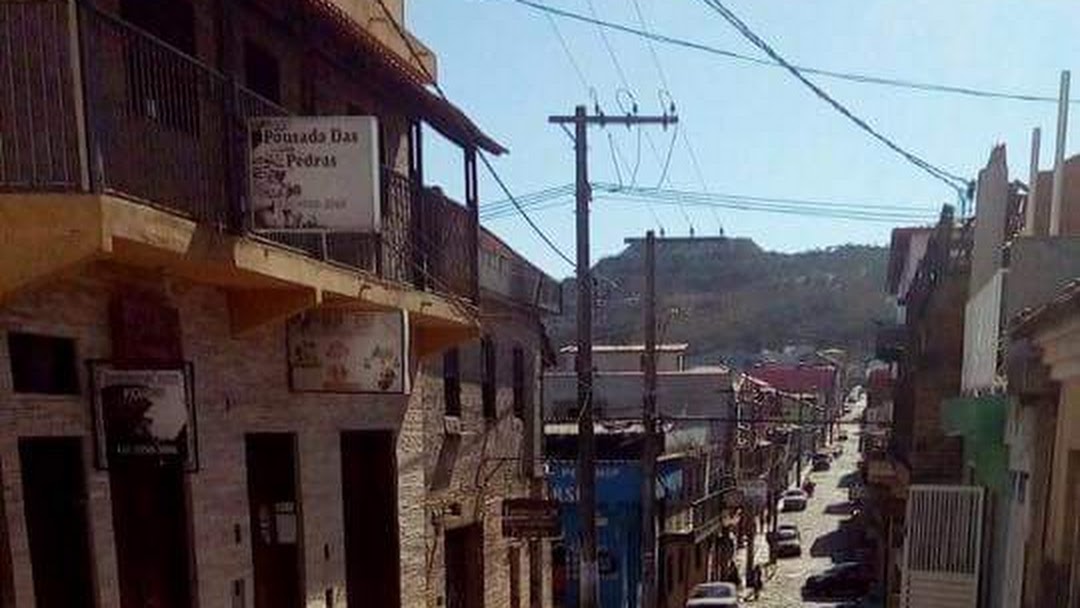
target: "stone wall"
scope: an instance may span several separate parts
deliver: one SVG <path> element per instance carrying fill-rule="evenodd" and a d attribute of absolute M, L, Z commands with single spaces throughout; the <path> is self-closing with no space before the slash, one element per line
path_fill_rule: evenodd
<path fill-rule="evenodd" d="M 427 563 L 425 491 L 423 399 L 429 384 L 420 366 L 412 396 L 294 393 L 288 388 L 284 322 L 263 326 L 239 338 L 231 335 L 225 294 L 222 290 L 100 264 L 77 277 L 64 279 L 10 299 L 0 310 L 0 464 L 2 468 L 3 496 L 17 607 L 33 607 L 33 587 L 21 489 L 17 438 L 32 436 L 75 436 L 83 439 L 89 497 L 88 506 L 94 576 L 99 606 L 119 606 L 119 597 L 108 473 L 94 469 L 88 384 L 83 361 L 110 357 L 108 306 L 111 295 L 135 288 L 158 292 L 180 311 L 184 357 L 194 365 L 195 402 L 198 424 L 199 471 L 186 475 L 194 566 L 194 590 L 198 606 L 232 606 L 233 582 L 243 580 L 247 599 L 253 597 L 244 434 L 254 432 L 289 432 L 297 434 L 299 498 L 302 505 L 301 547 L 307 606 L 323 608 L 328 590 L 336 606 L 345 606 L 345 576 L 341 479 L 340 435 L 343 430 L 381 429 L 396 432 L 402 606 L 424 606 Z M 82 390 L 80 395 L 56 397 L 13 393 L 6 337 L 12 329 L 75 338 Z"/>
<path fill-rule="evenodd" d="M 541 338 L 539 320 L 534 316 L 485 300 L 481 301 L 483 332 L 492 339 L 496 353 L 496 417 L 485 418 L 482 405 L 480 340 L 459 346 L 461 415 L 447 421 L 442 372 L 443 354 L 430 356 L 423 364 L 431 372 L 423 377 L 424 459 L 428 484 L 426 534 L 427 560 L 425 572 L 427 583 L 426 606 L 446 606 L 445 531 L 479 523 L 483 529 L 484 608 L 513 608 L 511 588 L 511 547 L 517 548 L 519 578 L 517 596 L 522 608 L 530 606 L 529 550 L 527 541 L 503 538 L 501 523 L 502 499 L 512 497 L 528 497 L 532 483 L 542 488 L 541 480 L 532 480 L 525 474 L 527 453 L 525 435 L 530 432 L 538 408 Z M 513 404 L 513 347 L 521 347 L 525 354 L 525 407 L 522 418 L 515 415 Z M 550 543 L 544 542 L 540 554 L 541 580 L 535 582 L 540 588 L 540 606 L 551 606 Z"/>

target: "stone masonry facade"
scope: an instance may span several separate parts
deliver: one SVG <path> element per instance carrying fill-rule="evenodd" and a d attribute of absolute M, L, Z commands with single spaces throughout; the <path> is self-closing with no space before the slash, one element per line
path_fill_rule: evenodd
<path fill-rule="evenodd" d="M 253 572 L 245 462 L 245 433 L 288 432 L 297 434 L 298 498 L 303 508 L 298 543 L 306 607 L 346 606 L 340 436 L 346 430 L 390 430 L 396 437 L 401 606 L 428 606 L 438 590 L 425 590 L 432 564 L 431 519 L 427 501 L 429 466 L 420 466 L 427 457 L 425 407 L 441 388 L 419 364 L 411 395 L 331 394 L 290 392 L 284 322 L 270 323 L 239 337 L 232 337 L 224 290 L 98 262 L 77 276 L 61 279 L 13 297 L 0 308 L 0 458 L 7 546 L 0 549 L 11 553 L 13 606 L 30 608 L 35 602 L 20 473 L 18 439 L 26 437 L 64 436 L 81 438 L 87 485 L 92 577 L 98 606 L 119 606 L 120 600 L 108 473 L 94 468 L 91 410 L 85 361 L 111 357 L 108 305 L 112 295 L 135 289 L 157 293 L 179 311 L 184 357 L 193 364 L 200 468 L 185 475 L 192 553 L 192 588 L 196 605 L 207 607 L 234 606 L 237 580 L 245 587 L 244 597 L 251 598 Z M 75 339 L 81 391 L 72 397 L 13 393 L 6 337 L 13 330 Z M 489 606 L 507 605 L 495 599 L 506 584 L 504 543 L 492 541 L 489 564 L 493 565 Z M 481 512 L 491 538 L 497 537 L 498 500 L 486 493 Z M 512 454 L 514 421 L 507 421 L 497 447 Z M 473 469 L 465 464 L 458 479 L 465 479 Z"/>
<path fill-rule="evenodd" d="M 424 362 L 423 386 L 418 388 L 423 397 L 425 475 L 427 486 L 425 533 L 426 559 L 426 606 L 432 608 L 447 605 L 445 540 L 447 530 L 478 524 L 482 531 L 484 608 L 538 608 L 551 606 L 550 542 L 537 541 L 531 554 L 528 540 L 504 538 L 501 522 L 502 500 L 508 497 L 529 497 L 531 491 L 542 493 L 541 479 L 529 476 L 527 434 L 538 431 L 542 327 L 536 313 L 481 297 L 481 330 L 494 347 L 495 417 L 483 412 L 481 340 L 475 340 L 458 346 L 460 390 L 460 415 L 448 417 L 443 376 L 443 354 L 429 356 Z M 523 351 L 524 404 L 517 414 L 514 407 L 513 352 L 516 347 Z M 511 580 L 511 571 L 517 572 L 517 581 Z M 516 568 L 509 562 L 517 558 Z"/>

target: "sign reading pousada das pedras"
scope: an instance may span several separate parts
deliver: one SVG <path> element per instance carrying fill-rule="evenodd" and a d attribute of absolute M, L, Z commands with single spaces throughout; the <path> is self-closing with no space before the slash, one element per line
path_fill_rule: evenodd
<path fill-rule="evenodd" d="M 355 311 L 329 308 L 310 311 L 293 318 L 289 323 L 287 331 L 291 388 L 296 391 L 403 393 L 409 392 L 408 365 L 408 322 L 406 312 Z"/>
<path fill-rule="evenodd" d="M 365 116 L 322 116 L 318 117 L 257 117 L 249 120 L 249 171 L 251 220 L 254 230 L 320 232 L 377 232 L 380 227 L 380 175 L 378 145 L 378 126 L 376 118 Z"/>

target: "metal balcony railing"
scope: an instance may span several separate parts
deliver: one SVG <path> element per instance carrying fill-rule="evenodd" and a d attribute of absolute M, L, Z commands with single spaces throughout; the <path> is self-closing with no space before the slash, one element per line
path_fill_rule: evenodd
<path fill-rule="evenodd" d="M 247 120 L 253 117 L 289 114 L 286 109 L 237 84 L 235 80 L 115 16 L 86 3 L 78 3 L 78 26 L 73 28 L 68 3 L 54 0 L 0 0 L 0 191 L 94 191 L 114 194 L 236 234 L 247 234 Z M 303 234 L 261 231 L 258 236 L 318 258 L 377 274 L 385 279 L 473 300 L 476 294 L 476 216 L 447 198 L 431 199 L 414 180 L 383 167 L 382 228 L 378 233 Z M 80 136 L 80 116 L 85 124 L 85 136 Z"/>

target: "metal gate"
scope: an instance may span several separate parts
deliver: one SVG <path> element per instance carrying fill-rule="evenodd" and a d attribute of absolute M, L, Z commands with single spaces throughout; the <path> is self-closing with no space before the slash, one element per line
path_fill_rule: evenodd
<path fill-rule="evenodd" d="M 978 605 L 984 506 L 984 491 L 981 487 L 940 485 L 912 485 L 909 489 L 906 522 L 907 530 L 904 546 L 901 595 L 901 607 L 906 608 L 919 608 L 929 606 L 937 608 L 974 608 Z"/>

